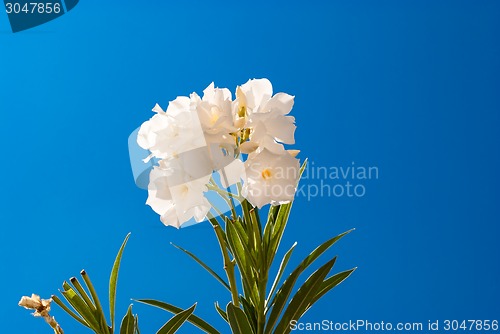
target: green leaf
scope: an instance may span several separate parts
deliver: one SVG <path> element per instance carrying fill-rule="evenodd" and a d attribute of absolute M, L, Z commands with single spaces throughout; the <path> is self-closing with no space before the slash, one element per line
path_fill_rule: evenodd
<path fill-rule="evenodd" d="M 311 264 L 321 255 L 340 239 L 346 235 L 354 231 L 354 228 L 343 233 L 328 240 L 319 246 L 308 255 L 301 263 L 296 269 L 303 268 L 302 270 L 304 270 Z"/>
<path fill-rule="evenodd" d="M 289 216 L 293 203 L 293 201 L 289 203 L 277 206 L 271 206 L 268 213 L 268 217 L 264 232 L 263 240 L 264 240 L 263 246 L 266 258 L 266 264 L 269 269 L 273 262 L 283 236 L 283 234 L 287 224 Z M 300 167 L 299 176 L 301 177 L 307 165 L 307 158 Z"/>
<path fill-rule="evenodd" d="M 312 299 L 308 308 L 310 307 L 318 300 L 329 291 L 341 283 L 351 275 L 357 268 L 352 268 L 354 269 L 347 270 L 333 275 L 324 281 L 321 286 L 315 297 Z"/>
<path fill-rule="evenodd" d="M 64 291 L 60 291 L 62 295 L 75 310 L 85 321 L 89 326 L 89 327 L 95 331 L 99 331 L 100 327 L 99 323 L 91 309 L 89 307 L 79 295 L 70 287 L 65 281 L 63 284 Z"/>
<path fill-rule="evenodd" d="M 328 240 L 319 246 L 308 255 L 296 268 L 289 276 L 278 290 L 275 296 L 268 306 L 268 310 L 272 307 L 265 333 L 269 333 L 276 323 L 280 315 L 284 308 L 296 281 L 301 273 L 309 267 L 314 261 L 334 244 L 344 236 L 354 230 L 350 230 Z"/>
<path fill-rule="evenodd" d="M 236 247 L 235 252 L 239 251 L 243 253 L 238 254 L 244 258 L 242 259 L 249 259 L 251 263 L 245 262 L 252 268 L 258 268 L 257 263 L 255 256 L 255 252 L 248 248 L 249 239 L 246 233 L 239 220 L 233 221 L 226 221 L 226 229 L 228 236 L 228 238 L 231 237 Z"/>
<path fill-rule="evenodd" d="M 138 320 L 138 316 L 136 313 L 135 318 L 135 332 L 136 330 L 135 334 L 140 334 L 139 324 Z"/>
<path fill-rule="evenodd" d="M 56 295 L 52 295 L 51 298 L 56 304 L 60 307 L 68 314 L 76 320 L 86 327 L 90 328 L 90 326 L 79 316 L 74 312 L 57 297 Z"/>
<path fill-rule="evenodd" d="M 253 331 L 257 333 L 257 324 L 258 322 L 256 309 L 247 299 L 242 296 L 241 295 L 239 299 L 243 307 L 243 310 L 248 319 Z"/>
<path fill-rule="evenodd" d="M 94 304 L 96 308 L 95 314 L 98 321 L 102 330 L 108 330 L 108 325 L 107 327 L 105 316 L 96 291 L 92 283 L 90 278 L 84 269 L 80 273 L 92 297 Z"/>
<path fill-rule="evenodd" d="M 130 233 L 128 233 L 119 250 L 114 262 L 111 273 L 109 283 L 109 298 L 110 316 L 111 328 L 114 329 L 115 327 L 115 313 L 116 293 L 118 276 L 122 255 L 125 247 L 130 236 Z"/>
<path fill-rule="evenodd" d="M 136 321 L 134 316 L 132 313 L 132 305 L 130 305 L 125 316 L 124 317 L 121 323 L 120 330 L 120 334 L 134 334 L 135 332 L 135 325 Z"/>
<path fill-rule="evenodd" d="M 187 320 L 189 317 L 194 311 L 196 307 L 196 302 L 194 305 L 189 308 L 185 310 L 180 312 L 174 316 L 163 326 L 157 332 L 157 334 L 172 334 L 176 332 Z"/>
<path fill-rule="evenodd" d="M 270 301 L 274 293 L 285 270 L 293 251 L 297 243 L 295 242 L 292 246 L 287 252 L 284 256 L 281 263 L 277 274 L 270 290 L 268 297 L 266 301 L 266 304 Z"/>
<path fill-rule="evenodd" d="M 95 306 L 90 299 L 88 295 L 82 285 L 81 285 L 76 277 L 72 277 L 71 279 L 70 277 L 70 281 L 76 289 L 85 302 L 89 307 L 89 308 L 95 312 L 96 311 L 96 307 Z"/>
<path fill-rule="evenodd" d="M 156 307 L 160 308 L 172 313 L 177 314 L 184 311 L 180 308 L 167 303 L 155 300 L 149 299 L 141 299 L 136 301 Z M 205 332 L 211 334 L 220 334 L 216 329 L 200 318 L 191 313 L 187 320 L 191 323 L 199 328 Z"/>
<path fill-rule="evenodd" d="M 269 246 L 271 242 L 272 229 L 274 228 L 275 220 L 275 216 L 274 211 L 279 212 L 276 210 L 279 210 L 279 206 L 271 206 L 269 209 L 268 216 L 268 220 L 265 226 L 264 225 L 264 230 L 262 240 L 262 244 L 263 252 L 266 252 L 266 264 L 267 262 L 267 252 L 269 252 Z"/>
<path fill-rule="evenodd" d="M 241 203 L 243 215 L 243 220 L 245 225 L 251 224 L 250 223 L 251 219 L 250 212 L 252 206 L 251 205 L 248 201 L 248 200 L 244 199 Z"/>
<path fill-rule="evenodd" d="M 275 255 L 279 246 L 286 226 L 293 202 L 293 201 L 289 203 L 270 207 L 266 224 L 264 228 L 263 241 L 263 246 L 266 257 L 267 255 L 266 262 L 267 266 L 271 267 Z M 301 177 L 307 165 L 307 158 L 300 167 L 299 176 Z"/>
<path fill-rule="evenodd" d="M 173 246 L 182 251 L 189 256 L 194 260 L 208 272 L 217 280 L 227 289 L 230 291 L 230 287 L 229 286 L 218 274 L 191 252 L 173 243 L 171 243 Z"/>
<path fill-rule="evenodd" d="M 223 319 L 227 322 L 228 322 L 227 313 L 219 306 L 218 302 L 216 302 L 214 303 L 216 310 Z"/>
<path fill-rule="evenodd" d="M 292 330 L 289 325 L 292 320 L 298 320 L 307 310 L 311 300 L 315 297 L 323 282 L 324 278 L 328 275 L 336 260 L 335 257 L 313 273 L 298 290 L 291 300 L 284 313 L 274 332 L 277 333 L 288 333 Z"/>
<path fill-rule="evenodd" d="M 260 220 L 259 211 L 257 207 L 253 207 L 247 200 L 243 200 L 245 205 L 242 205 L 242 210 L 244 211 L 244 215 L 245 223 L 242 227 L 244 231 L 248 236 L 248 241 L 247 243 L 252 250 L 251 254 L 254 255 L 255 253 L 255 259 L 258 259 L 260 264 L 264 264 L 262 260 L 263 260 L 262 247 L 262 226 Z"/>
<path fill-rule="evenodd" d="M 257 231 L 259 232 L 260 236 L 261 237 L 262 237 L 261 232 L 262 234 L 262 227 L 260 219 L 259 211 L 258 207 L 252 207 L 254 208 L 250 209 L 250 213 L 252 220 L 256 223 Z"/>
<path fill-rule="evenodd" d="M 269 223 L 274 224 L 275 224 L 276 219 L 279 211 L 280 205 L 276 205 L 276 206 L 271 205 L 269 208 L 268 217 L 266 224 L 266 228 Z"/>
<path fill-rule="evenodd" d="M 226 232 L 229 248 L 230 248 L 236 262 L 241 275 L 243 286 L 245 294 L 254 304 L 258 303 L 259 297 L 256 281 L 252 269 L 252 260 L 245 243 L 240 237 L 233 222 L 229 221 L 226 224 Z"/>
<path fill-rule="evenodd" d="M 230 326 L 233 334 L 249 334 L 254 333 L 248 320 L 244 312 L 240 308 L 236 307 L 230 302 L 227 306 L 227 313 L 229 321 Z"/>
<path fill-rule="evenodd" d="M 291 202 L 286 204 L 280 205 L 277 213 L 273 223 L 270 230 L 268 230 L 269 236 L 265 236 L 264 239 L 268 242 L 264 245 L 264 249 L 266 257 L 266 266 L 271 267 L 283 236 L 284 231 L 286 227 L 291 209 L 293 202 Z"/>

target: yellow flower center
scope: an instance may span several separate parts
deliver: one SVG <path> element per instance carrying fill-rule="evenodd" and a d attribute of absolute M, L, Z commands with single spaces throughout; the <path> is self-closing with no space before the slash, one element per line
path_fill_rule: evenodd
<path fill-rule="evenodd" d="M 241 117 L 245 117 L 246 115 L 246 107 L 245 105 L 241 105 L 238 110 L 238 116 Z"/>
<path fill-rule="evenodd" d="M 210 122 L 212 126 L 219 120 L 220 116 L 219 112 L 216 107 L 212 107 L 211 112 Z"/>
<path fill-rule="evenodd" d="M 266 180 L 270 179 L 272 177 L 272 173 L 270 169 L 269 168 L 265 168 L 267 169 L 264 169 L 261 173 L 262 178 Z"/>
<path fill-rule="evenodd" d="M 247 108 L 247 103 L 245 95 L 242 90 L 240 86 L 238 86 L 236 90 L 236 96 L 239 101 L 238 114 L 239 117 L 244 117 L 246 116 Z"/>
<path fill-rule="evenodd" d="M 181 194 L 184 197 L 188 195 L 189 194 L 189 190 L 188 186 L 184 184 L 183 186 L 182 184 L 181 190 L 180 188 Z"/>

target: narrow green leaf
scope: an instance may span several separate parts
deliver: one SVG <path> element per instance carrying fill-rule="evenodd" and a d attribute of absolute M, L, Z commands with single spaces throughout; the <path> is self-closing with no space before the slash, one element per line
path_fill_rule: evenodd
<path fill-rule="evenodd" d="M 279 211 L 280 205 L 273 206 L 273 205 L 269 207 L 268 218 L 266 224 L 266 226 L 270 224 L 268 223 L 274 224 L 277 217 L 277 215 Z"/>
<path fill-rule="evenodd" d="M 271 299 L 283 275 L 290 258 L 294 249 L 297 244 L 296 241 L 292 246 L 287 252 L 284 256 L 282 260 L 277 274 L 271 288 L 268 296 L 266 300 L 266 306 L 268 303 Z"/>
<path fill-rule="evenodd" d="M 90 328 L 96 331 L 99 331 L 100 326 L 98 321 L 95 317 L 94 313 L 92 311 L 79 295 L 65 282 L 63 283 L 64 291 L 60 291 L 63 296 L 79 315 L 83 318 Z"/>
<path fill-rule="evenodd" d="M 255 253 L 255 258 L 258 259 L 262 257 L 261 251 L 262 245 L 262 226 L 260 220 L 259 211 L 257 207 L 253 207 L 247 200 L 243 200 L 242 206 L 244 221 L 241 221 L 241 226 L 245 236 L 248 240 L 245 239 L 245 242 L 251 250 L 251 254 L 254 255 Z"/>
<path fill-rule="evenodd" d="M 230 302 L 227 307 L 227 312 L 230 326 L 233 334 L 250 334 L 254 333 L 248 320 L 244 312 L 240 308 L 236 307 Z"/>
<path fill-rule="evenodd" d="M 267 308 L 271 310 L 265 332 L 269 333 L 276 323 L 286 303 L 296 281 L 301 273 L 309 267 L 314 261 L 334 244 L 344 236 L 354 230 L 350 230 L 328 240 L 319 246 L 308 255 L 294 270 L 289 276 L 278 290 L 275 296 L 269 304 Z"/>
<path fill-rule="evenodd" d="M 311 264 L 321 255 L 340 239 L 346 235 L 354 231 L 354 228 L 343 233 L 328 240 L 319 246 L 308 255 L 299 265 L 297 269 L 300 267 L 304 270 Z"/>
<path fill-rule="evenodd" d="M 248 319 L 253 331 L 257 333 L 257 322 L 258 324 L 256 308 L 245 298 L 242 296 L 240 296 L 240 301 L 243 307 L 243 310 Z"/>
<path fill-rule="evenodd" d="M 267 268 L 271 266 L 280 244 L 286 227 L 291 209 L 293 202 L 291 202 L 286 204 L 280 205 L 275 219 L 270 231 L 271 235 L 264 240 L 269 240 L 269 243 L 265 245 L 266 261 Z"/>
<path fill-rule="evenodd" d="M 185 310 L 180 312 L 174 316 L 163 326 L 157 332 L 157 334 L 172 334 L 176 332 L 187 320 L 194 311 L 196 307 L 196 302 L 194 305 L 189 308 Z"/>
<path fill-rule="evenodd" d="M 182 251 L 189 256 L 207 271 L 227 289 L 230 291 L 230 287 L 229 286 L 217 273 L 191 252 L 173 243 L 171 243 L 174 247 Z"/>
<path fill-rule="evenodd" d="M 250 215 L 250 211 L 252 208 L 252 206 L 246 199 L 241 202 L 242 213 L 242 217 L 239 216 L 240 219 L 241 217 L 242 224 L 245 229 L 248 229 L 248 227 L 250 224 L 251 219 Z"/>
<path fill-rule="evenodd" d="M 92 301 L 82 285 L 80 283 L 76 277 L 69 278 L 71 282 L 90 309 L 93 313 L 96 320 L 98 321 L 100 329 L 106 331 L 108 330 L 108 328 L 105 316 L 102 312 L 102 308 L 101 310 L 97 310 L 97 308 Z"/>
<path fill-rule="evenodd" d="M 264 251 L 267 257 L 266 262 L 267 267 L 270 268 L 274 260 L 274 257 L 279 247 L 286 227 L 293 203 L 293 201 L 289 203 L 277 206 L 273 206 L 269 209 L 268 218 L 264 232 Z M 299 173 L 299 177 L 301 177 L 307 165 L 307 158 L 301 166 Z"/>
<path fill-rule="evenodd" d="M 243 200 L 241 204 L 243 215 L 243 221 L 245 225 L 249 225 L 251 220 L 250 211 L 252 207 L 250 203 L 245 199 L 246 200 Z"/>
<path fill-rule="evenodd" d="M 289 325 L 292 320 L 297 320 L 307 311 L 310 301 L 315 297 L 323 282 L 324 278 L 328 275 L 336 260 L 336 258 L 334 258 L 322 266 L 311 275 L 298 290 L 291 300 L 284 313 L 274 332 L 286 334 L 292 330 Z"/>
<path fill-rule="evenodd" d="M 265 334 L 271 333 L 273 328 L 277 322 L 280 316 L 282 311 L 285 309 L 286 303 L 291 293 L 295 283 L 302 271 L 293 271 L 278 290 L 275 296 L 271 302 L 269 307 L 272 307 L 265 329 Z"/>
<path fill-rule="evenodd" d="M 250 213 L 252 220 L 253 221 L 255 222 L 258 229 L 259 233 L 262 233 L 262 227 L 260 219 L 259 211 L 258 207 L 252 207 L 254 208 L 250 209 Z M 261 234 L 260 237 L 262 236 Z"/>
<path fill-rule="evenodd" d="M 76 277 L 72 277 L 71 279 L 70 277 L 70 281 L 76 289 L 80 295 L 89 307 L 91 309 L 95 312 L 96 310 L 96 308 L 92 301 L 90 299 L 88 295 L 82 285 L 81 285 Z"/>
<path fill-rule="evenodd" d="M 135 334 L 140 334 L 139 324 L 138 320 L 138 316 L 136 313 L 135 318 Z"/>
<path fill-rule="evenodd" d="M 266 224 L 264 228 L 263 241 L 263 248 L 266 255 L 266 265 L 270 268 L 274 259 L 274 257 L 280 244 L 285 228 L 287 224 L 293 201 L 289 203 L 270 207 Z M 301 177 L 307 165 L 307 158 L 301 166 L 299 173 L 299 177 Z"/>
<path fill-rule="evenodd" d="M 226 233 L 229 247 L 238 266 L 242 280 L 245 295 L 255 303 L 257 303 L 259 299 L 258 294 L 258 290 L 254 273 L 252 270 L 252 263 L 254 262 L 249 255 L 248 249 L 239 236 L 235 226 L 232 222 L 226 222 Z"/>
<path fill-rule="evenodd" d="M 238 236 L 232 223 L 226 223 L 226 233 L 228 244 L 228 246 L 236 261 L 240 270 L 244 272 L 248 271 L 250 266 L 248 264 L 246 260 L 247 259 L 245 255 L 246 253 L 243 244 Z"/>
<path fill-rule="evenodd" d="M 287 223 L 289 215 L 293 202 L 292 202 L 280 205 L 278 213 L 276 218 L 274 227 L 272 235 L 272 239 L 274 239 L 278 240 L 280 236 L 281 235 L 282 235 Z"/>
<path fill-rule="evenodd" d="M 308 162 L 308 158 L 306 158 L 300 168 L 299 174 L 300 178 L 301 178 L 304 172 L 306 167 L 307 167 Z"/>
<path fill-rule="evenodd" d="M 227 322 L 228 322 L 227 313 L 219 306 L 218 302 L 215 302 L 214 305 L 216 310 L 223 319 Z"/>
<path fill-rule="evenodd" d="M 156 307 L 160 308 L 172 313 L 177 314 L 183 311 L 183 309 L 164 302 L 159 301 L 150 299 L 141 299 L 136 301 Z M 217 330 L 202 319 L 198 317 L 191 313 L 187 320 L 191 323 L 199 328 L 205 332 L 211 334 L 221 334 Z"/>
<path fill-rule="evenodd" d="M 84 269 L 80 273 L 91 295 L 93 301 L 96 308 L 95 314 L 97 319 L 100 324 L 100 327 L 107 330 L 108 326 L 107 327 L 105 316 L 97 294 L 89 276 L 88 275 Z"/>
<path fill-rule="evenodd" d="M 257 261 L 255 257 L 255 252 L 248 248 L 249 239 L 239 220 L 233 222 L 229 220 L 226 224 L 226 229 L 228 233 L 233 233 L 232 238 L 233 236 L 233 241 L 237 241 L 242 250 L 244 253 L 244 258 L 250 259 L 250 263 L 247 264 L 252 268 L 258 268 Z"/>
<path fill-rule="evenodd" d="M 123 242 L 119 250 L 114 262 L 111 273 L 109 283 L 109 297 L 110 317 L 111 327 L 114 331 L 115 325 L 115 311 L 116 295 L 117 283 L 120 265 L 123 252 L 128 240 L 130 236 L 130 233 L 128 233 Z"/>
<path fill-rule="evenodd" d="M 128 309 L 126 314 L 122 320 L 120 328 L 120 334 L 134 334 L 135 332 L 135 318 L 133 314 L 132 313 L 132 306 L 131 304 L 128 308 Z"/>
<path fill-rule="evenodd" d="M 270 243 L 271 243 L 272 229 L 274 228 L 275 220 L 275 215 L 273 212 L 276 211 L 277 214 L 276 207 L 278 211 L 279 210 L 279 206 L 271 206 L 269 209 L 268 215 L 268 219 L 266 225 L 265 225 L 262 239 L 262 243 L 263 251 L 266 252 L 268 251 Z"/>
<path fill-rule="evenodd" d="M 351 275 L 356 269 L 357 268 L 352 268 L 354 269 L 347 270 L 333 275 L 324 281 L 321 286 L 315 297 L 312 299 L 308 308 L 310 307 L 318 300 L 329 291 L 341 283 Z"/>
<path fill-rule="evenodd" d="M 68 314 L 76 320 L 86 327 L 90 328 L 90 326 L 79 316 L 74 312 L 66 305 L 60 300 L 60 298 L 55 295 L 52 295 L 51 298 L 56 304 L 60 307 Z"/>

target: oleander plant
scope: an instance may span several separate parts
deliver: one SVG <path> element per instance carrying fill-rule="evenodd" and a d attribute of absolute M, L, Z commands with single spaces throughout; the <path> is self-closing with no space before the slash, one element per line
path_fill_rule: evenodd
<path fill-rule="evenodd" d="M 188 321 L 202 332 L 213 334 L 230 331 L 234 333 L 251 334 L 289 333 L 294 322 L 299 320 L 319 299 L 350 276 L 356 268 L 332 274 L 336 256 L 317 266 L 316 260 L 340 239 L 351 231 L 332 237 L 317 247 L 291 271 L 288 267 L 296 242 L 284 253 L 276 273 L 272 270 L 290 215 L 299 180 L 307 164 L 297 158 L 299 151 L 287 148 L 295 143 L 295 118 L 289 115 L 294 103 L 294 97 L 285 93 L 274 94 L 270 81 L 266 79 L 253 79 L 236 88 L 235 99 L 227 88 L 216 88 L 212 82 L 203 92 L 203 97 L 195 93 L 175 98 L 164 111 L 157 103 L 153 109 L 154 115 L 140 126 L 137 136 L 137 144 L 147 153 L 142 162 L 149 172 L 147 204 L 159 215 L 162 224 L 178 228 L 197 223 L 211 224 L 220 248 L 223 274 L 207 265 L 193 253 L 179 246 L 173 245 L 198 263 L 227 290 L 227 295 L 215 302 L 215 310 L 227 323 L 228 328 L 217 329 L 195 314 L 196 302 L 189 309 L 182 309 L 166 302 L 150 299 L 136 299 L 136 301 L 166 310 L 173 316 L 158 330 L 158 334 L 175 332 Z M 97 334 L 127 333 L 140 334 L 138 317 L 130 306 L 119 325 L 115 323 L 116 289 L 120 264 L 129 234 L 119 250 L 111 271 L 109 287 L 109 319 L 105 313 L 89 276 L 85 271 L 81 272 L 83 284 L 75 277 L 63 282 L 60 298 L 55 295 L 46 300 L 36 295 L 22 297 L 18 305 L 34 310 L 33 315 L 44 319 L 56 334 L 63 334 L 61 326 L 50 313 L 52 301 L 82 325 Z M 304 279 L 304 272 L 313 265 L 318 268 Z"/>

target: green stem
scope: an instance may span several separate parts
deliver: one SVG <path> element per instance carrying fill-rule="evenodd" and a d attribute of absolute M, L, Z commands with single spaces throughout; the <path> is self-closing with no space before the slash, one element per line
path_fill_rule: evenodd
<path fill-rule="evenodd" d="M 214 184 L 208 184 L 207 187 L 210 190 L 212 190 L 218 193 L 226 202 L 230 208 L 233 219 L 236 219 L 237 215 L 234 203 L 231 198 L 236 198 L 240 200 L 237 196 L 221 189 L 216 185 Z"/>
<path fill-rule="evenodd" d="M 221 225 L 217 221 L 209 212 L 208 215 L 209 220 L 212 224 L 220 246 L 223 257 L 224 269 L 226 273 L 229 283 L 232 298 L 232 302 L 234 306 L 239 307 L 239 301 L 237 288 L 235 276 L 235 261 L 230 259 L 228 251 L 227 246 L 223 233 Z"/>
<path fill-rule="evenodd" d="M 258 260 L 260 267 L 258 273 L 258 279 L 259 303 L 257 309 L 257 334 L 264 333 L 265 324 L 266 320 L 265 309 L 266 291 L 268 280 L 268 275 L 269 269 L 265 260 L 267 258 L 267 254 L 264 254 L 264 248 L 262 244 L 261 226 L 258 220 L 258 213 L 256 213 L 254 209 L 251 209 L 249 213 L 250 214 L 251 222 L 257 241 L 256 248 L 258 252 Z"/>
<path fill-rule="evenodd" d="M 266 319 L 265 312 L 265 304 L 267 280 L 267 272 L 265 275 L 266 277 L 262 280 L 259 279 L 259 303 L 257 313 L 258 311 L 257 318 L 257 334 L 261 334 L 264 333 L 265 323 Z"/>
<path fill-rule="evenodd" d="M 257 322 L 256 326 L 257 334 L 263 334 L 266 320 L 265 309 L 266 290 L 267 286 L 269 269 L 267 266 L 267 254 L 264 254 L 264 249 L 262 241 L 262 228 L 260 223 L 257 209 L 252 206 L 246 199 L 242 203 L 242 209 L 247 228 L 247 232 L 252 241 L 252 251 L 256 252 L 257 256 L 257 261 L 259 268 L 255 268 L 257 275 L 258 302 L 255 306 L 256 310 Z M 237 191 L 241 192 L 241 185 Z"/>
<path fill-rule="evenodd" d="M 230 192 L 220 188 L 213 180 L 210 180 L 211 183 L 207 184 L 207 188 L 210 190 L 212 190 L 218 192 L 220 195 L 229 197 L 239 200 L 237 201 L 241 201 L 244 199 L 238 194 L 234 194 Z"/>

